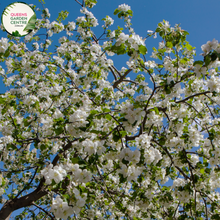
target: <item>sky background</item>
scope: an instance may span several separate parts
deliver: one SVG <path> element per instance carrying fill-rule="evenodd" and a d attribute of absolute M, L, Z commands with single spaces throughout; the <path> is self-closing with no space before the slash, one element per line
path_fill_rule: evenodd
<path fill-rule="evenodd" d="M 201 45 L 214 38 L 219 40 L 220 29 L 219 27 L 220 15 L 219 11 L 220 5 L 220 0 L 212 0 L 208 2 L 207 0 L 166 0 L 168 1 L 160 0 L 149 1 L 147 0 L 98 0 L 97 5 L 91 9 L 92 12 L 98 20 L 100 25 L 93 30 L 97 37 L 101 35 L 102 31 L 101 25 L 105 24 L 101 19 L 108 15 L 112 17 L 115 21 L 111 29 L 117 28 L 118 25 L 122 27 L 125 23 L 112 13 L 119 5 L 124 3 L 129 5 L 133 11 L 133 15 L 132 22 L 135 33 L 146 38 L 148 30 L 155 30 L 159 22 L 166 20 L 173 26 L 176 24 L 180 24 L 181 28 L 189 32 L 187 39 L 192 46 L 196 47 L 197 55 L 195 59 L 196 60 L 202 59 L 201 52 Z M 50 20 L 51 22 L 56 19 L 60 11 L 69 11 L 69 15 L 66 21 L 62 22 L 65 24 L 69 21 L 75 21 L 77 17 L 82 15 L 79 11 L 81 6 L 74 1 L 76 0 L 64 0 L 60 1 L 56 0 L 45 0 L 45 7 L 49 9 L 51 16 Z M 157 39 L 149 38 L 145 42 L 150 55 L 153 47 L 158 47 L 158 42 L 162 40 L 158 37 Z M 126 66 L 127 57 L 122 56 L 118 59 L 112 58 L 116 67 L 120 70 L 122 66 Z M 16 1 L 10 0 L 0 2 L 0 16 L 7 5 Z M 38 0 L 23 0 L 23 2 L 36 5 L 37 7 L 42 8 L 42 6 Z M 52 40 L 53 38 L 55 44 L 62 35 L 63 34 L 53 35 Z M 0 93 L 5 91 L 5 88 L 0 77 Z M 7 37 L 7 33 L 0 30 L 0 37 Z M 36 12 L 37 18 L 41 18 L 39 12 Z"/>
<path fill-rule="evenodd" d="M 97 5 L 91 10 L 92 12 L 98 20 L 100 26 L 93 29 L 98 38 L 101 33 L 101 25 L 105 23 L 101 19 L 108 15 L 115 20 L 112 29 L 118 25 L 123 26 L 123 21 L 113 15 L 114 10 L 121 4 L 125 3 L 129 5 L 133 11 L 133 15 L 132 22 L 135 33 L 143 37 L 147 37 L 147 30 L 156 30 L 157 24 L 163 20 L 168 20 L 172 27 L 176 24 L 180 24 L 181 28 L 189 32 L 187 39 L 192 46 L 196 47 L 197 55 L 195 59 L 196 60 L 202 59 L 201 52 L 201 45 L 214 38 L 220 41 L 220 14 L 219 12 L 220 4 L 219 0 L 173 0 L 150 0 L 98 0 Z M 73 0 L 64 0 L 60 1 L 56 0 L 45 0 L 45 7 L 49 9 L 51 16 L 50 20 L 51 22 L 57 18 L 58 14 L 61 10 L 65 11 L 66 9 L 70 13 L 66 21 L 62 22 L 65 24 L 69 21 L 75 21 L 77 17 L 82 15 L 79 11 L 81 7 Z M 147 39 L 145 43 L 149 51 L 154 47 L 158 48 L 158 43 L 160 39 L 159 37 L 156 39 Z M 122 65 L 126 67 L 126 61 L 124 58 L 116 60 L 113 56 L 114 62 L 117 68 L 121 69 Z M 1 1 L 0 6 L 0 16 L 7 5 L 16 1 L 8 0 L 6 1 Z M 23 0 L 23 2 L 36 5 L 37 7 L 42 8 L 42 6 L 38 0 Z M 6 91 L 1 78 L 0 79 L 0 94 Z M 7 33 L 0 30 L 0 37 L 7 37 Z M 53 35 L 52 39 L 56 42 L 59 38 Z M 37 18 L 41 18 L 39 12 L 36 12 Z M 0 65 L 5 66 L 1 62 Z M 61 37 L 62 33 L 58 36 Z"/>

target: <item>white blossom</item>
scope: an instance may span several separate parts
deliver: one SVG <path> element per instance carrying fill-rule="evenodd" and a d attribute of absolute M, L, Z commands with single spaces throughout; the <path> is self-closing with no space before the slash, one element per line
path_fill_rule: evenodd
<path fill-rule="evenodd" d="M 129 5 L 125 4 L 122 4 L 118 6 L 118 9 L 125 12 L 131 9 Z"/>

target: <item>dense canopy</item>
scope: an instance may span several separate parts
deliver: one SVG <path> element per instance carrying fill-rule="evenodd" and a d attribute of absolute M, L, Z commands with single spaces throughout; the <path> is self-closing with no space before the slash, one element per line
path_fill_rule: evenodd
<path fill-rule="evenodd" d="M 57 20 L 51 22 L 49 10 L 43 6 L 41 19 L 37 19 L 34 30 L 23 38 L 9 36 L 0 40 L 0 73 L 8 90 L 0 96 L 0 160 L 1 164 L 0 185 L 0 200 L 3 205 L 0 211 L 0 219 L 7 219 L 12 214 L 15 219 L 121 219 L 138 220 L 161 219 L 173 220 L 192 219 L 220 219 L 220 195 L 218 189 L 220 182 L 220 130 L 219 126 L 220 84 L 219 72 L 220 44 L 215 38 L 202 46 L 204 60 L 195 61 L 195 48 L 186 41 L 187 32 L 178 25 L 172 28 L 167 20 L 160 22 L 155 31 L 150 31 L 147 37 L 136 34 L 131 23 L 132 10 L 127 4 L 121 4 L 114 12 L 115 23 L 121 17 L 126 25 L 112 30 L 113 17 L 107 16 L 103 19 L 103 34 L 96 36 L 95 32 L 98 21 L 90 10 L 96 3 L 96 0 L 75 1 L 81 6 L 80 12 L 83 14 L 74 21 L 66 21 L 69 12 L 62 10 Z M 152 55 L 147 56 L 147 41 L 148 37 L 157 37 L 161 39 L 159 46 L 155 45 Z M 127 61 L 120 70 L 114 64 L 114 60 L 121 55 L 125 56 Z M 53 35 L 63 33 L 54 51 L 51 50 Z"/>

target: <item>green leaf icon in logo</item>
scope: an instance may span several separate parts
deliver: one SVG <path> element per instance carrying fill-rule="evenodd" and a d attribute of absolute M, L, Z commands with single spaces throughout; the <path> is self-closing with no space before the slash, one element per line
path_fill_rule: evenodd
<path fill-rule="evenodd" d="M 14 8 L 12 7 L 16 4 L 14 3 L 10 4 L 3 12 L 3 15 L 7 16 L 10 11 L 9 7 L 12 8 Z M 8 13 L 7 11 L 8 9 Z"/>
<path fill-rule="evenodd" d="M 27 31 L 32 30 L 35 28 L 35 23 L 37 18 L 35 13 L 29 20 L 26 26 L 23 31 Z"/>
<path fill-rule="evenodd" d="M 12 32 L 12 36 L 19 37 L 21 37 L 20 33 L 16 30 L 15 32 Z"/>

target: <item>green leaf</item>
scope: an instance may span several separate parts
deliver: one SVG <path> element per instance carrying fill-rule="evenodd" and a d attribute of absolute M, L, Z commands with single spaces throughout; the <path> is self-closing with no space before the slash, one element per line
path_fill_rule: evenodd
<path fill-rule="evenodd" d="M 185 56 L 184 58 L 180 60 L 180 63 L 185 64 L 186 64 L 188 60 Z"/>
<path fill-rule="evenodd" d="M 166 141 L 166 139 L 163 135 L 161 138 L 160 136 L 159 143 L 160 145 L 164 145 Z"/>
<path fill-rule="evenodd" d="M 172 42 L 167 42 L 166 45 L 166 47 L 170 48 L 174 47 L 173 46 Z"/>
<path fill-rule="evenodd" d="M 123 117 L 118 120 L 120 122 L 128 121 L 128 119 L 127 119 Z"/>
<path fill-rule="evenodd" d="M 90 113 L 91 115 L 89 116 L 92 116 L 99 113 L 97 110 L 91 110 Z"/>
<path fill-rule="evenodd" d="M 130 162 L 126 160 L 123 158 L 122 161 L 122 163 L 126 165 L 130 163 Z"/>
<path fill-rule="evenodd" d="M 57 135 L 61 134 L 63 132 L 63 128 L 61 127 L 59 127 L 55 129 L 54 130 L 56 134 Z"/>
<path fill-rule="evenodd" d="M 118 14 L 120 10 L 119 9 L 115 9 L 114 14 L 114 15 Z"/>
<path fill-rule="evenodd" d="M 193 48 L 190 44 L 186 44 L 186 48 L 190 51 L 194 50 L 193 49 Z"/>
<path fill-rule="evenodd" d="M 121 12 L 118 14 L 118 18 L 120 18 L 125 15 L 125 12 Z"/>
<path fill-rule="evenodd" d="M 112 118 L 108 113 L 106 116 L 105 114 L 105 118 L 110 121 L 112 120 Z"/>
<path fill-rule="evenodd" d="M 157 56 L 161 61 L 163 59 L 161 55 L 157 54 Z"/>
<path fill-rule="evenodd" d="M 103 112 L 109 112 L 111 111 L 107 108 L 103 108 L 103 110 L 102 108 Z"/>
<path fill-rule="evenodd" d="M 117 55 L 121 55 L 126 53 L 126 49 L 124 44 L 122 44 L 119 46 L 113 45 L 111 48 L 112 52 L 116 53 Z"/>
<path fill-rule="evenodd" d="M 14 100 L 13 100 L 8 104 L 12 107 L 13 106 L 16 106 L 16 101 Z"/>
<path fill-rule="evenodd" d="M 204 59 L 205 65 L 208 66 L 210 64 L 211 60 L 211 56 L 209 54 L 205 56 Z"/>
<path fill-rule="evenodd" d="M 188 35 L 190 34 L 186 31 L 183 31 L 184 35 Z"/>
<path fill-rule="evenodd" d="M 127 181 L 127 178 L 123 178 L 125 177 L 120 173 L 119 175 L 120 179 L 120 183 L 123 183 Z"/>
<path fill-rule="evenodd" d="M 74 165 L 75 164 L 79 162 L 79 159 L 77 158 L 72 158 L 71 161 Z"/>
<path fill-rule="evenodd" d="M 10 53 L 9 49 L 7 49 L 4 54 L 5 57 L 7 57 L 11 54 Z"/>
<path fill-rule="evenodd" d="M 145 46 L 141 45 L 139 45 L 139 52 L 144 55 L 147 53 L 147 48 Z"/>
<path fill-rule="evenodd" d="M 204 171 L 204 169 L 200 169 L 200 173 L 203 174 L 204 174 L 205 169 Z"/>
<path fill-rule="evenodd" d="M 125 131 L 120 131 L 121 136 L 123 137 L 127 135 L 127 132 Z"/>
<path fill-rule="evenodd" d="M 133 11 L 132 10 L 128 10 L 127 13 L 131 16 L 133 16 Z"/>
<path fill-rule="evenodd" d="M 212 215 L 211 219 L 219 220 L 220 219 L 220 215 L 219 214 L 215 214 L 213 215 Z"/>
<path fill-rule="evenodd" d="M 216 53 L 219 59 L 220 59 L 220 53 Z"/>
<path fill-rule="evenodd" d="M 157 107 L 154 107 L 155 113 L 158 114 L 159 114 L 159 111 Z"/>
<path fill-rule="evenodd" d="M 217 53 L 215 52 L 213 52 L 210 57 L 211 57 L 211 61 L 215 61 L 217 58 Z"/>
<path fill-rule="evenodd" d="M 193 63 L 194 67 L 197 63 L 198 64 L 201 66 L 203 65 L 203 61 L 196 61 Z"/>
<path fill-rule="evenodd" d="M 26 26 L 23 31 L 33 30 L 35 27 L 36 20 L 37 18 L 35 13 L 29 20 Z"/>
<path fill-rule="evenodd" d="M 209 135 L 208 139 L 211 140 L 213 140 L 215 136 L 216 135 L 212 132 L 210 132 Z"/>
<path fill-rule="evenodd" d="M 113 135 L 113 139 L 116 143 L 117 142 L 120 140 L 120 136 L 116 134 L 118 133 L 116 132 L 114 132 Z"/>
<path fill-rule="evenodd" d="M 64 10 L 66 11 L 61 11 L 59 14 L 58 18 L 56 19 L 60 24 L 62 20 L 64 21 L 67 17 L 69 13 L 67 12 L 69 11 Z"/>
<path fill-rule="evenodd" d="M 45 144 L 44 144 L 40 145 L 40 147 L 41 151 L 45 150 L 47 148 Z"/>
<path fill-rule="evenodd" d="M 166 84 L 165 86 L 165 90 L 166 94 L 170 94 L 171 93 L 171 89 L 170 89 L 169 85 Z"/>
<path fill-rule="evenodd" d="M 69 194 L 63 194 L 62 197 L 64 197 L 67 201 L 70 197 L 70 195 Z"/>
<path fill-rule="evenodd" d="M 0 98 L 0 104 L 4 104 L 5 103 L 5 99 L 1 97 Z"/>

